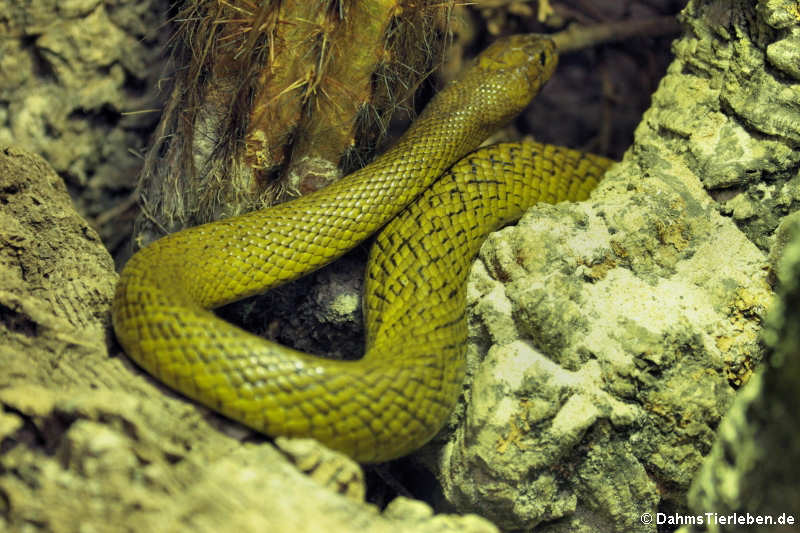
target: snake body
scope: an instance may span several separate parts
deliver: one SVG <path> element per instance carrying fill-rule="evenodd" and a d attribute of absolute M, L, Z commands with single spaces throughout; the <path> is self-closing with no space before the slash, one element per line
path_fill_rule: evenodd
<path fill-rule="evenodd" d="M 467 333 L 465 319 L 465 282 L 469 267 L 487 233 L 514 219 L 536 201 L 583 200 L 611 162 L 605 158 L 534 142 L 496 145 L 472 152 L 484 138 L 519 112 L 551 74 L 557 59 L 551 42 L 535 36 L 516 36 L 496 42 L 433 100 L 397 144 L 366 167 L 317 192 L 274 207 L 192 228 L 164 237 L 134 255 L 121 273 L 111 313 L 116 334 L 127 354 L 155 377 L 191 398 L 268 435 L 310 436 L 363 462 L 383 461 L 409 453 L 429 440 L 442 426 L 461 391 Z M 261 292 L 326 265 L 387 224 L 372 246 L 365 287 L 366 353 L 359 361 L 336 361 L 307 354 L 261 339 L 216 317 L 209 309 Z"/>

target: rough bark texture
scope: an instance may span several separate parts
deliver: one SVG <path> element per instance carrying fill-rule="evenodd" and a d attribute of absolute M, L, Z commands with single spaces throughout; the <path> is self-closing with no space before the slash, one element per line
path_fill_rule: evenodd
<path fill-rule="evenodd" d="M 797 436 L 797 429 L 800 425 L 797 382 L 800 377 L 800 215 L 796 212 L 784 220 L 779 231 L 782 250 L 774 268 L 780 285 L 778 297 L 768 317 L 763 337 L 768 347 L 766 363 L 736 398 L 719 429 L 717 440 L 702 468 L 694 480 L 688 496 L 690 519 L 681 522 L 679 518 L 666 515 L 665 520 L 678 524 L 687 524 L 680 533 L 752 531 L 763 524 L 767 529 L 785 527 L 795 531 L 800 523 L 800 440 Z"/>
<path fill-rule="evenodd" d="M 163 67 L 162 50 L 171 30 L 167 24 L 168 4 L 167 0 L 76 0 L 65 2 L 54 0 L 0 0 L 0 146 L 13 144 L 42 155 L 64 179 L 81 213 L 99 228 L 101 236 L 112 252 L 127 242 L 133 221 L 131 209 L 136 202 L 119 200 L 127 195 L 142 165 L 141 154 L 147 145 L 148 137 L 158 120 L 158 76 Z"/>

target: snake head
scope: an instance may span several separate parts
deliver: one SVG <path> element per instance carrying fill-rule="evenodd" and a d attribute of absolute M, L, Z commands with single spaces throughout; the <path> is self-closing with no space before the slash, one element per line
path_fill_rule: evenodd
<path fill-rule="evenodd" d="M 453 84 L 462 86 L 458 92 L 463 94 L 467 91 L 471 92 L 472 98 L 465 97 L 464 101 L 475 107 L 476 116 L 486 130 L 492 130 L 505 124 L 526 107 L 555 70 L 557 63 L 557 55 L 554 44 L 547 36 L 536 34 L 521 34 L 498 39 L 477 57 L 471 66 L 465 69 Z"/>
<path fill-rule="evenodd" d="M 483 51 L 476 59 L 476 69 L 489 78 L 499 76 L 505 81 L 509 96 L 517 96 L 523 108 L 538 92 L 543 85 L 552 75 L 557 65 L 557 55 L 554 42 L 544 35 L 536 34 L 521 34 L 505 37 L 497 40 Z"/>

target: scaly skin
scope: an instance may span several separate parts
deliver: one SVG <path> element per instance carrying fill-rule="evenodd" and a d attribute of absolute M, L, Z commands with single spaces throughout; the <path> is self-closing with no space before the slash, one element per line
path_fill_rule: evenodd
<path fill-rule="evenodd" d="M 268 435 L 310 436 L 363 462 L 385 461 L 410 452 L 427 442 L 440 428 L 457 399 L 462 384 L 465 339 L 465 282 L 469 267 L 486 235 L 537 201 L 583 200 L 611 162 L 601 157 L 537 143 L 502 144 L 467 153 L 526 106 L 555 68 L 556 58 L 551 42 L 535 36 L 517 36 L 496 42 L 432 101 L 401 140 L 373 163 L 325 189 L 275 207 L 185 230 L 159 240 L 133 256 L 122 272 L 112 310 L 114 329 L 125 351 L 152 375 L 191 398 Z M 391 220 L 372 247 L 365 293 L 367 354 L 359 361 L 336 361 L 305 354 L 261 339 L 217 318 L 209 309 L 255 294 L 308 273 L 336 259 Z"/>

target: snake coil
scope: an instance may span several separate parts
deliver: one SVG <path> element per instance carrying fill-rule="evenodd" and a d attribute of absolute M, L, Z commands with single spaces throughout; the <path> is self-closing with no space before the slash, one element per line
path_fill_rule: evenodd
<path fill-rule="evenodd" d="M 530 142 L 501 144 L 470 152 L 523 109 L 555 69 L 556 56 L 552 42 L 537 36 L 521 35 L 499 40 L 482 53 L 460 76 L 439 93 L 397 143 L 369 165 L 323 190 L 274 207 L 192 228 L 162 238 L 134 255 L 121 273 L 111 313 L 116 334 L 127 354 L 160 381 L 205 405 L 269 435 L 310 436 L 365 463 L 388 460 L 410 452 L 427 442 L 441 427 L 460 394 L 464 372 L 466 280 L 470 265 L 487 234 L 521 215 L 527 207 L 539 201 L 584 200 L 611 162 L 604 158 L 563 148 Z M 385 225 L 370 253 L 365 290 L 366 354 L 358 361 L 337 361 L 309 355 L 259 338 L 216 317 L 210 310 L 297 278 L 336 259 Z"/>

